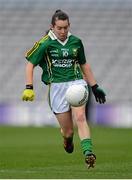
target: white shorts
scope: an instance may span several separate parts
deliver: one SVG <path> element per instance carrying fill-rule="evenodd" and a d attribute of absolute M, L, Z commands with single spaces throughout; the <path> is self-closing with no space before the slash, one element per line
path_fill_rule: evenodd
<path fill-rule="evenodd" d="M 69 81 L 70 82 L 58 83 L 53 83 L 50 85 L 49 96 L 49 104 L 51 108 L 51 110 L 55 113 L 62 113 L 66 112 L 70 110 L 70 105 L 65 98 L 65 94 L 69 86 L 73 85 L 74 84 L 81 84 L 85 86 L 87 85 L 86 80 L 85 82 L 82 78 L 81 80 Z"/>

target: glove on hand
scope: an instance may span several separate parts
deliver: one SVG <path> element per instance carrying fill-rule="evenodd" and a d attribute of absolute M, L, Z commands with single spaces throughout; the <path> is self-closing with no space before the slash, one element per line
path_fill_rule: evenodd
<path fill-rule="evenodd" d="M 91 87 L 92 89 L 92 91 L 95 97 L 96 101 L 100 103 L 100 104 L 105 103 L 106 99 L 105 97 L 106 95 L 104 91 L 100 88 L 99 87 L 96 83 L 95 85 Z"/>
<path fill-rule="evenodd" d="M 23 91 L 22 98 L 23 101 L 33 101 L 35 98 L 35 94 L 33 90 L 33 86 L 31 85 L 26 85 L 26 89 Z"/>

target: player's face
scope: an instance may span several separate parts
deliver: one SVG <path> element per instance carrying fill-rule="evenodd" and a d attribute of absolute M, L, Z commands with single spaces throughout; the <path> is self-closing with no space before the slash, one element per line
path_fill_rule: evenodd
<path fill-rule="evenodd" d="M 53 31 L 59 40 L 64 41 L 66 40 L 69 29 L 69 25 L 70 27 L 68 20 L 56 20 L 55 23 L 56 24 L 52 27 Z"/>

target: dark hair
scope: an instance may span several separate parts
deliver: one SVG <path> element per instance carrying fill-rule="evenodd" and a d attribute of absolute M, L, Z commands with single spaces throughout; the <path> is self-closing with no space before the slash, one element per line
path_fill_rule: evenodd
<path fill-rule="evenodd" d="M 68 24 L 69 22 L 69 17 L 66 13 L 59 9 L 57 10 L 56 10 L 52 17 L 51 22 L 51 23 L 54 27 L 55 23 L 55 21 L 58 20 L 68 20 Z M 45 35 L 47 35 L 49 33 L 50 29 L 48 29 L 47 31 L 46 29 Z"/>
<path fill-rule="evenodd" d="M 68 20 L 68 24 L 69 22 L 69 17 L 66 13 L 59 9 L 57 10 L 56 10 L 52 17 L 51 23 L 54 27 L 55 23 L 55 21 L 58 20 Z"/>

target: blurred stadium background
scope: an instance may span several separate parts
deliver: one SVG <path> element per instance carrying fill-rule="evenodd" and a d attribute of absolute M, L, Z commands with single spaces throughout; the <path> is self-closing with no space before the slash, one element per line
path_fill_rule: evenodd
<path fill-rule="evenodd" d="M 132 79 L 132 28 L 132 0 L 66 0 L 68 1 L 60 0 L 0 0 L 0 124 L 16 125 L 25 126 L 31 125 L 35 126 L 50 125 L 57 126 L 56 120 L 49 108 L 47 101 L 47 87 L 40 82 L 41 71 L 40 69 L 36 67 L 35 74 L 35 80 L 34 85 L 36 93 L 36 101 L 29 103 L 21 101 L 21 94 L 25 86 L 25 67 L 26 61 L 24 56 L 26 51 L 33 46 L 34 42 L 40 39 L 49 27 L 52 14 L 53 14 L 56 9 L 61 9 L 65 11 L 69 14 L 71 23 L 71 32 L 79 37 L 83 40 L 88 61 L 92 67 L 93 71 L 98 82 L 105 90 L 107 94 L 107 103 L 104 105 L 99 105 L 92 99 L 90 118 L 93 124 L 101 124 L 116 127 L 132 127 L 132 97 L 131 99 L 132 87 L 131 81 Z"/>

